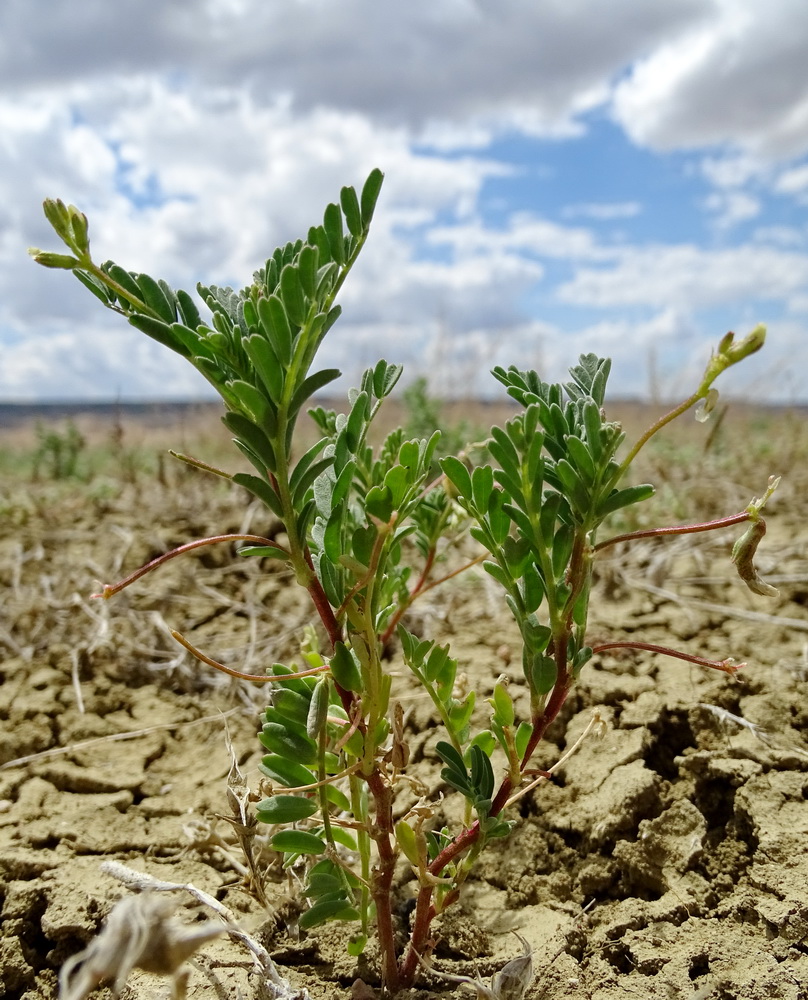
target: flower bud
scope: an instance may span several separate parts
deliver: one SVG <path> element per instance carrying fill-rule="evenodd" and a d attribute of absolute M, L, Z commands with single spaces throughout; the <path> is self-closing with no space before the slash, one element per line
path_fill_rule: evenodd
<path fill-rule="evenodd" d="M 716 353 L 714 353 L 707 365 L 699 391 L 700 396 L 706 396 L 708 390 L 714 380 L 727 368 L 735 364 L 761 349 L 765 341 L 766 333 L 766 326 L 760 323 L 751 333 L 737 344 L 734 339 L 734 333 L 727 333 L 720 342 Z"/>
<path fill-rule="evenodd" d="M 35 262 L 49 268 L 72 270 L 81 263 L 73 256 L 59 253 L 43 251 L 37 248 L 29 248 L 28 252 Z"/>
<path fill-rule="evenodd" d="M 725 350 L 721 351 L 726 355 L 730 364 L 734 364 L 761 349 L 764 345 L 767 329 L 765 325 L 760 324 L 739 343 L 733 344 L 732 338 L 727 344 Z"/>

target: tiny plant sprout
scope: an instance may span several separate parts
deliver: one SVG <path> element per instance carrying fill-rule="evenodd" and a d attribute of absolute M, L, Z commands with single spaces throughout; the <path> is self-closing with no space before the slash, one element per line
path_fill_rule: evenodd
<path fill-rule="evenodd" d="M 375 933 L 380 961 L 378 976 L 390 991 L 411 986 L 431 947 L 433 918 L 457 902 L 476 862 L 490 843 L 510 835 L 519 799 L 551 774 L 558 761 L 544 737 L 592 658 L 616 647 L 669 656 L 731 674 L 740 668 L 729 655 L 718 659 L 656 643 L 590 637 L 588 626 L 594 567 L 602 551 L 618 543 L 746 525 L 732 556 L 741 576 L 757 595 L 774 595 L 754 566 L 755 549 L 765 531 L 762 513 L 775 485 L 745 510 L 705 523 L 651 527 L 616 535 L 609 527 L 613 515 L 646 502 L 654 493 L 653 485 L 628 481 L 628 473 L 642 447 L 677 417 L 699 404 L 708 413 L 720 374 L 764 346 L 764 326 L 737 342 L 731 333 L 722 338 L 694 391 L 632 442 L 606 412 L 611 360 L 585 353 L 562 383 L 545 381 L 537 371 L 496 367 L 492 377 L 518 406 L 512 418 L 492 428 L 484 444 L 453 453 L 442 449 L 438 427 L 411 439 L 399 427 L 380 437 L 371 426 L 400 379 L 402 366 L 382 359 L 364 372 L 341 413 L 318 405 L 312 398 L 341 374 L 317 364 L 318 349 L 341 315 L 338 297 L 368 239 L 384 177 L 374 169 L 359 191 L 347 186 L 304 236 L 273 251 L 242 290 L 199 284 L 198 297 L 110 261 L 98 265 L 91 255 L 87 218 L 74 206 L 47 200 L 44 213 L 70 253 L 31 252 L 38 264 L 72 273 L 105 307 L 194 366 L 219 393 L 238 464 L 231 473 L 183 456 L 195 468 L 230 480 L 263 505 L 265 523 L 281 521 L 283 532 L 219 535 L 189 542 L 101 589 L 105 600 L 184 553 L 209 544 L 235 545 L 240 558 L 272 558 L 307 595 L 319 627 L 301 636 L 301 660 L 250 673 L 197 649 L 178 630 L 171 633 L 201 663 L 268 686 L 268 705 L 259 723 L 265 793 L 255 808 L 284 864 L 302 875 L 303 931 L 340 921 L 350 953 L 358 956 Z M 436 635 L 416 635 L 408 612 L 425 593 L 480 565 L 494 583 L 519 637 L 507 657 L 522 669 L 521 688 L 492 676 L 481 691 L 462 678 L 474 675 Z M 415 690 L 430 704 L 441 734 L 434 751 L 441 785 L 431 794 L 410 768 L 410 730 L 402 707 Z M 533 975 L 528 945 L 523 956 L 507 964 L 488 985 L 472 980 L 481 997 L 512 1000 L 523 995 Z M 400 892 L 413 897 L 410 924 L 401 922 Z M 455 796 L 461 809 L 440 809 L 444 796 Z M 310 418 L 304 435 L 298 425 L 306 410 Z"/>

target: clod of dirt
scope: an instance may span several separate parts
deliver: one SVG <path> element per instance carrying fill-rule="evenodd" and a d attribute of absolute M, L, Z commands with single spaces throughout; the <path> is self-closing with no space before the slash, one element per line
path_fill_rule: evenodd
<path fill-rule="evenodd" d="M 622 867 L 624 875 L 629 885 L 644 888 L 660 894 L 673 887 L 676 882 L 693 864 L 700 857 L 707 826 L 702 813 L 687 800 L 677 801 L 656 819 L 640 822 L 637 842 L 621 841 L 615 845 L 614 857 Z"/>

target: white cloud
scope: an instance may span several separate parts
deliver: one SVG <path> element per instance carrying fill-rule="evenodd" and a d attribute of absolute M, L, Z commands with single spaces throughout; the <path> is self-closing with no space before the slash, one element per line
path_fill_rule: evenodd
<path fill-rule="evenodd" d="M 45 329 L 25 330 L 23 335 L 3 347 L 3 367 L 0 389 L 4 398 L 16 401 L 30 401 L 76 399 L 92 400 L 129 399 L 199 399 L 212 392 L 203 378 L 182 359 L 119 320 L 108 324 L 83 321 L 78 336 L 74 324 L 61 321 Z"/>
<path fill-rule="evenodd" d="M 798 294 L 790 297 L 788 304 L 789 311 L 793 313 L 808 313 L 808 293 L 804 294 Z"/>
<path fill-rule="evenodd" d="M 803 0 L 770 0 L 764 5 L 755 0 L 713 0 L 702 5 L 702 16 L 639 60 L 615 89 L 613 109 L 616 120 L 636 142 L 660 150 L 704 147 L 727 144 L 767 161 L 796 156 L 808 150 L 808 19 Z"/>
<path fill-rule="evenodd" d="M 715 186 L 723 189 L 740 187 L 757 178 L 766 168 L 758 159 L 746 153 L 718 155 L 702 158 L 700 166 L 701 172 Z"/>
<path fill-rule="evenodd" d="M 808 189 L 808 165 L 802 165 L 785 171 L 778 177 L 774 185 L 774 189 L 777 193 L 784 194 L 801 194 Z"/>
<path fill-rule="evenodd" d="M 31 386 L 48 395 L 108 396 L 198 393 L 205 386 L 196 376 L 161 378 L 151 355 L 167 353 L 151 343 L 141 365 L 133 365 L 132 340 L 143 339 L 110 313 L 106 325 L 100 307 L 69 274 L 36 268 L 20 251 L 27 242 L 56 250 L 59 243 L 41 216 L 38 202 L 43 194 L 60 196 L 87 211 L 96 259 L 111 256 L 130 269 L 165 277 L 173 284 L 191 289 L 197 279 L 241 286 L 276 245 L 305 233 L 346 180 L 359 184 L 374 164 L 388 172 L 368 250 L 342 296 L 347 315 L 327 349 L 350 373 L 357 370 L 355 349 L 369 329 L 376 327 L 375 348 L 422 366 L 426 348 L 416 350 L 415 328 L 432 329 L 439 316 L 460 332 L 478 324 L 512 322 L 521 315 L 512 304 L 542 276 L 542 265 L 502 246 L 474 256 L 455 254 L 440 264 L 417 259 L 407 233 L 434 226 L 437 218 L 462 222 L 473 213 L 486 178 L 506 176 L 511 169 L 489 158 L 465 156 L 448 159 L 413 152 L 403 130 L 375 128 L 365 116 L 322 109 L 295 115 L 284 100 L 271 107 L 255 105 L 248 95 L 215 91 L 191 95 L 155 80 L 119 80 L 98 97 L 79 86 L 64 95 L 63 107 L 48 93 L 29 100 L 46 129 L 51 155 L 42 169 L 42 133 L 27 130 L 22 118 L 16 148 L 21 154 L 16 167 L 0 175 L 0 204 L 15 205 L 13 238 L 6 232 L 0 246 L 0 293 L 8 304 L 4 328 L 21 330 L 36 322 L 36 332 L 5 353 L 0 392 L 9 397 L 28 395 Z M 27 205 L 13 199 L 16 187 L 26 185 L 40 189 Z M 406 324 L 406 338 L 377 334 L 386 325 Z M 98 348 L 99 336 L 103 345 L 97 363 L 85 368 L 82 358 Z M 0 120 L 14 117 L 10 103 L 0 100 Z M 66 372 L 70 373 L 70 389 L 58 391 Z"/>
<path fill-rule="evenodd" d="M 570 280 L 559 287 L 558 294 L 562 301 L 582 306 L 608 308 L 634 306 L 662 307 L 666 306 L 691 313 L 699 309 L 744 302 L 770 302 L 785 299 L 808 285 L 808 255 L 750 244 L 728 249 L 707 250 L 691 245 L 665 246 L 661 245 L 624 249 L 614 267 L 580 268 Z"/>
<path fill-rule="evenodd" d="M 531 213 L 522 212 L 512 214 L 504 228 L 493 229 L 477 221 L 445 227 L 435 226 L 429 233 L 427 242 L 437 245 L 450 245 L 459 256 L 499 253 L 520 253 L 555 259 L 604 259 L 614 255 L 614 251 L 599 245 L 594 235 L 589 229 L 578 227 L 567 227 L 536 216 Z"/>
<path fill-rule="evenodd" d="M 573 204 L 565 207 L 562 211 L 562 216 L 567 218 L 584 217 L 602 221 L 635 217 L 641 213 L 642 207 L 638 201 L 611 203 L 606 202 Z"/>
<path fill-rule="evenodd" d="M 706 209 L 714 215 L 713 222 L 720 229 L 728 229 L 741 222 L 747 221 L 759 215 L 761 211 L 761 204 L 759 200 L 745 193 L 733 190 L 714 192 L 703 201 Z"/>
<path fill-rule="evenodd" d="M 634 0 L 612 0 L 607 13 L 591 0 L 526 5 L 522 0 L 499 0 L 495 5 L 467 0 L 436 0 L 428 4 L 381 4 L 376 0 L 286 0 L 282 4 L 243 0 L 223 6 L 220 0 L 190 6 L 183 0 L 169 0 L 145 10 L 141 0 L 84 0 L 79 17 L 71 7 L 42 0 L 6 0 L 0 13 L 0 84 L 8 94 L 45 83 L 64 87 L 79 79 L 150 73 L 181 73 L 196 86 L 248 87 L 256 104 L 274 104 L 279 95 L 293 95 L 296 110 L 304 113 L 322 105 L 359 112 L 386 126 L 403 124 L 416 131 L 435 121 L 475 123 L 491 129 L 516 128 L 536 134 L 569 134 L 576 114 L 606 99 L 610 79 L 618 69 L 699 17 L 700 0 L 680 0 L 664 4 L 639 4 Z"/>
<path fill-rule="evenodd" d="M 808 233 L 793 226 L 778 225 L 758 226 L 752 234 L 752 238 L 755 242 L 768 243 L 783 247 L 797 247 L 805 245 Z"/>

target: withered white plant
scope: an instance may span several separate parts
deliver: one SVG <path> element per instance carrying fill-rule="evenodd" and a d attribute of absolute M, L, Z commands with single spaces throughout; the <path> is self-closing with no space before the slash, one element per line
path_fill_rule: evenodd
<path fill-rule="evenodd" d="M 171 978 L 173 999 L 180 1000 L 185 996 L 188 972 L 184 967 L 189 958 L 203 945 L 224 932 L 225 928 L 211 921 L 191 926 L 174 918 L 179 901 L 154 892 L 146 892 L 141 895 L 126 897 L 116 903 L 100 933 L 84 949 L 65 962 L 59 975 L 60 1000 L 83 1000 L 102 982 L 112 979 L 114 996 L 119 995 L 134 968 Z"/>
<path fill-rule="evenodd" d="M 261 944 L 238 925 L 231 910 L 212 896 L 190 883 L 177 883 L 160 880 L 144 872 L 135 871 L 116 861 L 108 861 L 101 864 L 101 870 L 137 893 L 116 904 L 100 934 L 81 952 L 66 961 L 60 973 L 60 1000 L 84 1000 L 93 989 L 105 980 L 113 980 L 113 993 L 117 996 L 134 968 L 171 977 L 173 1000 L 184 998 L 188 971 L 182 967 L 200 947 L 213 938 L 225 932 L 249 951 L 264 994 L 282 1000 L 310 1000 L 308 990 L 291 986 L 280 973 L 271 956 Z M 219 917 L 222 922 L 188 925 L 172 918 L 179 904 L 166 893 L 185 892 Z"/>

